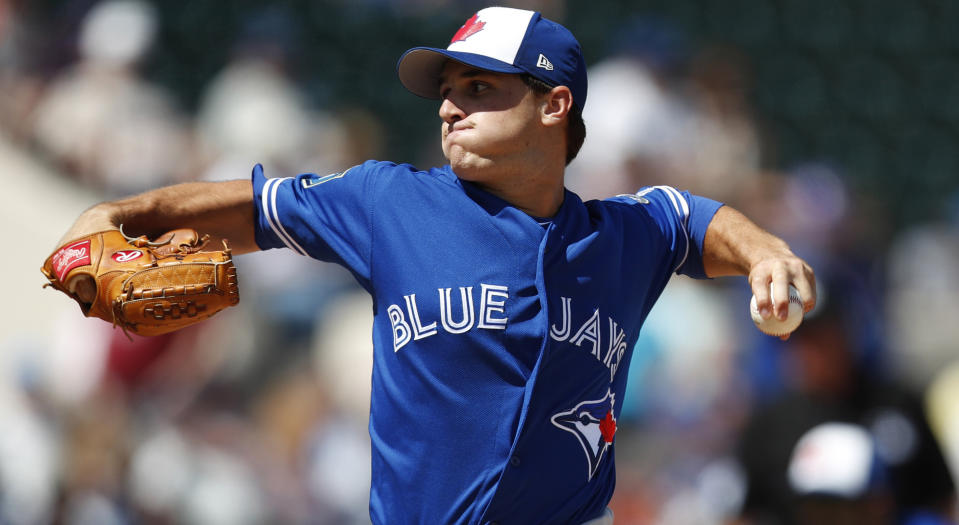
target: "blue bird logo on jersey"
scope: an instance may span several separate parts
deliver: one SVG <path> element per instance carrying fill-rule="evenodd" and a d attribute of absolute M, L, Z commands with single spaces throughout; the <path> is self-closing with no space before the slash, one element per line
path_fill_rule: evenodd
<path fill-rule="evenodd" d="M 612 445 L 616 429 L 616 421 L 613 411 L 615 396 L 611 391 L 607 390 L 606 396 L 599 400 L 587 401 L 580 403 L 570 410 L 553 415 L 550 420 L 555 426 L 572 434 L 576 437 L 583 449 L 588 461 L 588 480 L 592 479 L 607 451 Z"/>

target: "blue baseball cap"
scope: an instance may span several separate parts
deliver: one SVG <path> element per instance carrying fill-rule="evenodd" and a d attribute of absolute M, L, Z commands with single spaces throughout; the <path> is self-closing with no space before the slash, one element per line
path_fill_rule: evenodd
<path fill-rule="evenodd" d="M 566 85 L 572 93 L 574 104 L 582 110 L 585 104 L 587 92 L 586 66 L 579 43 L 568 29 L 557 23 L 544 18 L 538 12 L 504 7 L 490 7 L 478 11 L 456 32 L 447 48 L 415 47 L 405 52 L 398 61 L 397 72 L 401 83 L 414 94 L 431 99 L 439 99 L 439 76 L 446 61 L 452 60 L 490 72 L 518 74 L 526 73 L 552 86 Z"/>

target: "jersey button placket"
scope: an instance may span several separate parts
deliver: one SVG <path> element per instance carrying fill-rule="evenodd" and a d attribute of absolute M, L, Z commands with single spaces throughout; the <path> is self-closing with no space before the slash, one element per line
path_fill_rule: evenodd
<path fill-rule="evenodd" d="M 519 457 L 515 455 L 510 458 L 509 462 L 512 467 L 519 467 L 521 463 L 521 461 Z"/>

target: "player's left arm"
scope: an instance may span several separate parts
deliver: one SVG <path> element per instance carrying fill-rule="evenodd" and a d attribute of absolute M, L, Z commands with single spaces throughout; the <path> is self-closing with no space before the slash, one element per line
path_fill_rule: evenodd
<path fill-rule="evenodd" d="M 741 213 L 728 206 L 721 206 L 710 221 L 703 242 L 703 264 L 706 274 L 710 277 L 737 275 L 746 276 L 757 301 L 759 312 L 765 318 L 775 315 L 784 320 L 788 312 L 788 285 L 792 284 L 800 294 L 805 312 L 809 311 L 816 305 L 816 285 L 814 271 L 808 263 L 794 254 L 786 242 L 761 228 Z M 770 284 L 772 282 L 775 296 L 770 298 Z"/>

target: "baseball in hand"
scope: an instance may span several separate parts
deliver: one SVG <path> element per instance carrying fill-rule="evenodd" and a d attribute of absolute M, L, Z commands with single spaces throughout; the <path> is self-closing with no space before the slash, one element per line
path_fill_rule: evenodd
<path fill-rule="evenodd" d="M 750 313 L 752 319 L 760 331 L 766 334 L 779 337 L 789 334 L 795 330 L 800 324 L 803 318 L 803 305 L 802 300 L 796 288 L 791 285 L 789 286 L 788 309 L 788 313 L 785 320 L 780 320 L 777 316 L 772 316 L 767 319 L 763 319 L 758 310 L 756 297 L 753 295 L 750 302 Z M 770 287 L 770 295 L 772 296 L 773 288 L 771 282 Z"/>

